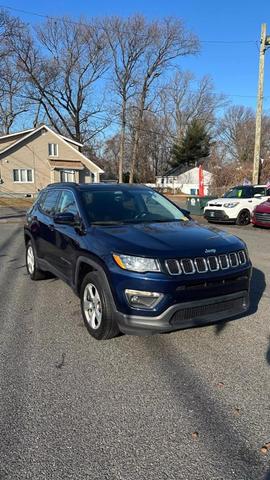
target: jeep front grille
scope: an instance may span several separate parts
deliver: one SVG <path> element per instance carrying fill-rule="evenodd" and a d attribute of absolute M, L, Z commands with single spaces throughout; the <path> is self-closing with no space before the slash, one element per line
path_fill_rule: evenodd
<path fill-rule="evenodd" d="M 217 256 L 197 257 L 193 259 L 189 258 L 175 259 L 169 259 L 165 261 L 165 265 L 167 270 L 170 275 L 177 275 L 184 274 L 188 275 L 193 274 L 196 272 L 199 273 L 214 272 L 220 270 L 226 270 L 230 268 L 235 268 L 243 265 L 247 263 L 247 257 L 245 252 L 246 251 L 242 250 L 237 252 L 232 252 L 228 254 L 221 254 Z"/>

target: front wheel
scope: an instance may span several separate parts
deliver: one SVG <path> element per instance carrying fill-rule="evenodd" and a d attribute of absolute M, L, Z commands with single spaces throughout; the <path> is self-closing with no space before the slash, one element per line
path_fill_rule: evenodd
<path fill-rule="evenodd" d="M 31 241 L 30 240 L 27 244 L 26 249 L 26 264 L 27 272 L 32 280 L 40 280 L 45 278 L 46 276 L 45 272 L 41 271 L 37 266 L 36 256 L 35 251 L 33 245 Z"/>
<path fill-rule="evenodd" d="M 239 212 L 236 222 L 237 225 L 248 225 L 250 222 L 251 217 L 250 213 L 248 209 L 244 209 Z"/>
<path fill-rule="evenodd" d="M 100 280 L 100 275 L 95 271 L 94 271 L 87 274 L 84 279 L 82 284 L 80 296 L 81 300 L 81 309 L 85 325 L 91 336 L 98 340 L 103 340 L 115 337 L 119 332 L 118 326 L 113 317 L 113 309 L 109 298 L 104 289 Z"/>

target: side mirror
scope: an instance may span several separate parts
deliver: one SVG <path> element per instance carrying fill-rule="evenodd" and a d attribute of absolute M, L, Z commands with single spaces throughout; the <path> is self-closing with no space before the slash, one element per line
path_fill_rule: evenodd
<path fill-rule="evenodd" d="M 64 213 L 59 213 L 54 216 L 54 222 L 57 224 L 71 225 L 75 225 L 76 224 L 76 220 L 74 214 L 70 212 L 62 212 Z"/>
<path fill-rule="evenodd" d="M 190 213 L 191 212 L 185 209 L 181 208 L 180 207 L 181 212 L 189 219 L 191 220 L 192 219 Z"/>

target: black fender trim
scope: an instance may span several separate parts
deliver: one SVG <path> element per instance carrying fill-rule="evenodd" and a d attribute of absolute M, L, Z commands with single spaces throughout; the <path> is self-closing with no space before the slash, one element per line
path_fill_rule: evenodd
<path fill-rule="evenodd" d="M 28 241 L 30 240 L 32 244 L 34 251 L 36 259 L 37 267 L 40 268 L 40 260 L 37 253 L 36 244 L 35 240 L 32 234 L 29 229 L 24 229 L 24 233 L 25 245 L 26 246 Z"/>
<path fill-rule="evenodd" d="M 24 233 L 25 245 L 27 242 L 26 238 L 27 240 L 27 238 L 33 242 L 34 242 L 34 239 L 30 231 L 31 230 L 25 229 L 24 228 Z"/>
<path fill-rule="evenodd" d="M 117 310 L 115 301 L 112 289 L 110 285 L 109 276 L 106 267 L 100 259 L 91 256 L 87 256 L 81 255 L 77 259 L 75 270 L 75 275 L 74 284 L 75 290 L 78 296 L 80 294 L 79 289 L 79 274 L 80 268 L 82 263 L 87 264 L 93 268 L 93 270 L 98 271 L 101 276 L 103 281 L 103 285 L 106 291 L 106 294 L 109 295 L 112 304 L 115 311 Z"/>

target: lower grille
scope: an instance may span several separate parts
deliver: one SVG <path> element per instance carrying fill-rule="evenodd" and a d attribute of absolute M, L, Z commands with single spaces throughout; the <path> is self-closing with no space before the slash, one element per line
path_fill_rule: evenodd
<path fill-rule="evenodd" d="M 194 307 L 186 308 L 182 310 L 177 311 L 172 317 L 170 321 L 171 324 L 176 324 L 186 320 L 191 320 L 203 316 L 223 312 L 231 310 L 239 311 L 243 307 L 244 303 L 244 299 L 245 298 L 241 297 L 236 299 L 230 300 L 226 300 L 222 302 L 207 305 L 203 305 Z"/>
<path fill-rule="evenodd" d="M 270 214 L 256 213 L 255 214 L 255 219 L 261 222 L 270 223 Z"/>
<path fill-rule="evenodd" d="M 213 210 L 207 209 L 204 214 L 206 218 L 211 220 L 211 218 L 217 220 L 223 220 L 228 219 L 228 217 L 223 210 Z"/>

